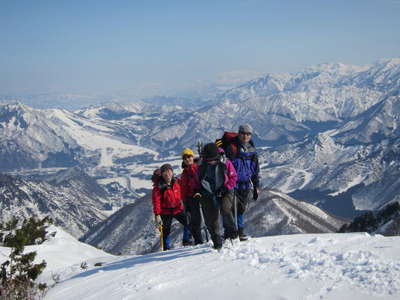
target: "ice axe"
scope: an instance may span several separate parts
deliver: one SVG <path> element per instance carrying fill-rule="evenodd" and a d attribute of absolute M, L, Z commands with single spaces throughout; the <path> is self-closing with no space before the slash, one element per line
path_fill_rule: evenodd
<path fill-rule="evenodd" d="M 161 224 L 158 225 L 158 229 L 160 232 L 160 247 L 161 249 L 159 250 L 163 251 L 164 250 L 164 246 L 163 231 L 163 225 Z"/>

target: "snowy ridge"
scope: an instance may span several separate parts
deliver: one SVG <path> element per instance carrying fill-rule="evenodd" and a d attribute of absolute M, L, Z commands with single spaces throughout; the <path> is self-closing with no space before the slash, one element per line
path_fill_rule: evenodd
<path fill-rule="evenodd" d="M 399 237 L 372 236 L 364 233 L 357 234 L 313 234 L 254 238 L 244 243 L 225 244 L 220 252 L 211 249 L 209 245 L 181 248 L 165 252 L 154 253 L 141 256 L 125 257 L 78 274 L 74 272 L 64 281 L 49 291 L 44 299 L 97 299 L 105 297 L 110 300 L 119 299 L 155 299 L 162 298 L 167 300 L 200 299 L 242 299 L 250 297 L 254 299 L 342 299 L 346 300 L 385 299 L 398 299 L 400 288 Z"/>
<path fill-rule="evenodd" d="M 303 222 L 302 228 L 308 228 L 307 232 L 336 232 L 341 225 L 343 225 L 343 220 L 339 220 L 339 219 L 328 214 L 319 208 L 315 206 L 305 202 L 301 202 L 285 194 L 279 192 L 271 191 L 270 192 L 272 195 L 272 200 L 289 216 L 291 216 L 290 222 L 295 224 L 299 222 L 299 228 Z"/>
<path fill-rule="evenodd" d="M 116 259 L 116 257 L 86 244 L 78 242 L 75 238 L 60 228 L 52 225 L 47 228 L 47 233 L 54 235 L 53 237 L 49 237 L 43 244 L 37 245 L 25 246 L 25 252 L 37 251 L 37 255 L 35 259 L 35 263 L 39 263 L 45 260 L 47 265 L 44 271 L 38 278 L 38 282 L 46 282 L 50 285 L 53 285 L 52 275 L 59 275 L 61 280 L 63 280 L 70 276 L 72 272 L 81 272 L 80 265 L 83 262 L 87 262 L 89 265 L 97 262 L 106 261 L 111 261 Z M 10 248 L 0 246 L 0 264 L 8 258 Z"/>

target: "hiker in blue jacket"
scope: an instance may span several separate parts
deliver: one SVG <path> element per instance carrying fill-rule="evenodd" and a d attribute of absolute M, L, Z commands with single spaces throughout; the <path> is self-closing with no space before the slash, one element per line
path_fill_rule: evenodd
<path fill-rule="evenodd" d="M 244 241 L 248 239 L 247 235 L 244 232 L 244 213 L 251 198 L 257 199 L 259 193 L 260 179 L 259 173 L 260 173 L 258 158 L 255 146 L 252 140 L 253 129 L 250 124 L 239 125 L 238 136 L 234 138 L 232 142 L 226 147 L 226 156 L 232 161 L 238 176 L 235 188 L 235 193 L 237 201 L 237 217 L 238 233 L 240 241 Z"/>

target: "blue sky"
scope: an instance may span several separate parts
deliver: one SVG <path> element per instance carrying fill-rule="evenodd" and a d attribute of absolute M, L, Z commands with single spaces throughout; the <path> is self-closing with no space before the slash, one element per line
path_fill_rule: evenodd
<path fill-rule="evenodd" d="M 313 0 L 271 1 L 265 0 L 187 1 L 122 1 L 0 0 L 0 94 L 13 93 L 61 93 L 104 94 L 123 93 L 135 95 L 153 95 L 188 88 L 204 82 L 215 81 L 222 74 L 234 71 L 267 73 L 294 72 L 311 65 L 329 62 L 338 62 L 361 65 L 370 64 L 381 58 L 400 57 L 400 0 Z"/>

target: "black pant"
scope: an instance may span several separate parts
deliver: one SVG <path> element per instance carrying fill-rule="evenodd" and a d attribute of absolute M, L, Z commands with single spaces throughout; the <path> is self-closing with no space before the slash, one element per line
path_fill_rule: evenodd
<path fill-rule="evenodd" d="M 238 230 L 243 233 L 244 223 L 244 212 L 246 211 L 248 204 L 252 198 L 253 196 L 253 189 L 244 189 L 246 190 L 235 189 L 236 200 L 237 206 L 237 220 Z"/>
<path fill-rule="evenodd" d="M 237 206 L 237 214 L 239 215 L 243 215 L 247 208 L 249 202 L 253 195 L 253 189 L 244 189 L 246 190 L 235 189 Z"/>
<path fill-rule="evenodd" d="M 199 199 L 191 198 L 187 198 L 185 202 L 186 210 L 190 213 L 189 226 L 191 232 L 193 236 L 196 245 L 197 244 L 202 244 L 203 242 L 202 236 L 201 233 L 201 212 L 200 201 Z"/>
<path fill-rule="evenodd" d="M 238 235 L 237 234 L 236 222 L 234 218 L 234 192 L 228 192 L 222 197 L 221 202 L 221 213 L 223 221 L 224 233 L 224 237 L 227 238 L 234 238 Z"/>
<path fill-rule="evenodd" d="M 215 200 L 214 202 L 212 198 L 205 197 L 203 196 L 200 201 L 203 208 L 204 218 L 207 227 L 214 245 L 214 248 L 220 248 L 222 245 L 222 240 L 220 232 L 220 228 L 219 217 L 220 209 Z"/>
<path fill-rule="evenodd" d="M 180 222 L 183 226 L 187 226 L 188 225 L 186 215 L 183 211 L 179 213 L 174 215 L 172 214 L 162 214 L 160 215 L 163 223 L 163 250 L 167 250 L 170 249 L 169 241 L 168 237 L 170 233 L 172 220 L 174 218 Z"/>

